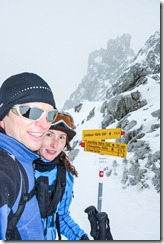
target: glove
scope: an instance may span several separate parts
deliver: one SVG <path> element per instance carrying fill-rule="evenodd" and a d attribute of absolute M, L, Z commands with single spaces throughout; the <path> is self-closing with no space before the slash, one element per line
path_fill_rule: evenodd
<path fill-rule="evenodd" d="M 85 234 L 79 239 L 82 240 L 89 240 L 88 236 Z"/>

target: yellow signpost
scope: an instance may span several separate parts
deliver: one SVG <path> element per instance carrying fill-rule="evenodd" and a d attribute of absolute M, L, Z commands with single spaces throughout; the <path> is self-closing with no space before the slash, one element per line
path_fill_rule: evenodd
<path fill-rule="evenodd" d="M 84 141 L 79 144 L 84 147 L 84 151 L 89 152 L 95 153 L 103 155 L 109 155 L 119 157 L 126 158 L 127 152 L 127 144 L 123 144 L 119 143 L 105 141 L 105 140 L 110 139 L 118 139 L 125 133 L 123 132 L 122 134 L 122 128 L 113 128 L 109 129 L 99 129 L 83 130 L 82 133 L 82 140 Z M 103 182 L 101 182 L 102 179 L 104 175 L 104 169 L 102 169 L 100 164 L 99 177 L 99 181 L 100 179 L 98 190 L 98 200 L 97 207 L 99 212 L 101 212 L 102 198 L 103 186 Z M 101 165 L 103 161 L 104 163 L 104 158 L 103 160 L 99 158 L 99 162 Z"/>
<path fill-rule="evenodd" d="M 116 143 L 112 142 L 94 141 L 85 141 L 85 144 L 84 151 L 96 153 L 101 154 L 114 156 L 119 157 L 126 158 L 127 150 L 127 144 Z"/>
<path fill-rule="evenodd" d="M 110 129 L 99 129 L 83 130 L 82 133 L 82 140 L 84 141 L 86 141 L 91 140 L 89 141 L 96 140 L 100 140 L 113 139 L 117 139 L 121 138 L 121 134 L 122 128 L 114 128 Z"/>

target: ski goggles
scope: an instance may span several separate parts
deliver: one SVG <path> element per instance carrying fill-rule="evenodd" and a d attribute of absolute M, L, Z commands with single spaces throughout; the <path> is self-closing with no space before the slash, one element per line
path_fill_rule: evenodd
<path fill-rule="evenodd" d="M 65 112 L 61 111 L 63 112 L 58 112 L 58 113 L 52 124 L 52 125 L 57 126 L 57 125 L 59 126 L 60 124 L 64 124 L 65 126 L 71 128 L 69 129 L 74 129 L 76 128 L 73 118 L 69 113 Z"/>
<path fill-rule="evenodd" d="M 46 113 L 46 118 L 48 122 L 53 122 L 56 116 L 57 116 L 58 110 L 56 109 L 48 110 L 44 110 L 38 107 L 29 105 L 24 105 L 18 104 L 20 105 L 15 105 L 11 108 L 12 112 L 16 114 L 25 119 L 37 121 L 40 120 Z"/>

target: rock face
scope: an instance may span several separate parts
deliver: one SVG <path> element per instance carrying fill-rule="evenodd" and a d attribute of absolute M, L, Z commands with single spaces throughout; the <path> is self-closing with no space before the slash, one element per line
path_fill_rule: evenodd
<path fill-rule="evenodd" d="M 121 181 L 124 187 L 133 186 L 138 186 L 141 188 L 149 188 L 151 184 L 160 193 L 160 32 L 156 31 L 146 42 L 142 49 L 141 48 L 136 56 L 130 48 L 130 44 L 131 36 L 127 33 L 116 39 L 108 41 L 106 50 L 102 49 L 91 53 L 89 57 L 87 74 L 79 85 L 77 89 L 65 103 L 64 109 L 74 108 L 75 113 L 80 113 L 84 102 L 88 101 L 91 102 L 99 101 L 99 108 L 94 105 L 88 114 L 86 114 L 82 123 L 86 123 L 88 120 L 92 121 L 96 113 L 99 109 L 102 115 L 102 119 L 101 124 L 102 128 L 109 128 L 113 126 L 120 128 L 125 131 L 125 135 L 120 139 L 116 141 L 128 144 L 128 158 L 121 161 L 113 160 L 113 168 L 109 175 L 113 174 L 118 175 L 118 168 L 122 167 Z M 96 128 L 98 124 L 92 125 Z"/>
<path fill-rule="evenodd" d="M 107 44 L 107 49 L 102 49 L 95 51 L 91 53 L 88 59 L 88 68 L 87 73 L 79 85 L 76 91 L 72 93 L 69 99 L 65 103 L 63 109 L 69 109 L 76 106 L 81 102 L 86 100 L 91 101 L 96 101 L 105 99 L 106 95 L 106 91 L 110 88 L 112 83 L 121 75 L 123 71 L 134 57 L 135 56 L 133 51 L 130 47 L 131 36 L 129 34 L 125 34 L 120 37 L 113 40 L 109 40 Z"/>

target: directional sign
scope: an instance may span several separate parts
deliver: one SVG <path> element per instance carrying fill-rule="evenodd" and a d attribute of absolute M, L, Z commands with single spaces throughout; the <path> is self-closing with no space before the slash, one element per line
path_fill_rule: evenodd
<path fill-rule="evenodd" d="M 113 139 L 117 139 L 121 138 L 121 134 L 122 128 L 113 128 L 111 129 L 100 129 L 84 130 L 82 132 L 82 139 L 83 141 L 90 140 L 90 141 L 93 140 L 100 140 Z"/>
<path fill-rule="evenodd" d="M 119 157 L 126 158 L 127 150 L 127 144 L 116 143 L 112 142 L 111 142 L 93 141 L 86 141 L 85 144 L 84 151 L 96 153 L 101 154 L 114 156 Z"/>

